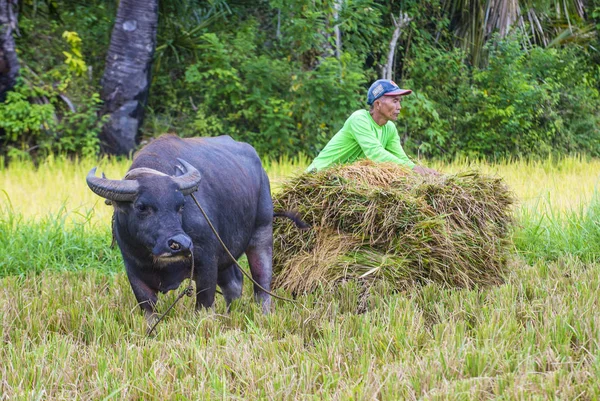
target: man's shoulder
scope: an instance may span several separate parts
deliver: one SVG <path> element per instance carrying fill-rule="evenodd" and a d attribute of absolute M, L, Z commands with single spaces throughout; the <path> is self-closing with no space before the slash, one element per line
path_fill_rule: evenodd
<path fill-rule="evenodd" d="M 348 125 L 356 127 L 357 125 L 359 126 L 366 127 L 371 125 L 372 119 L 368 110 L 363 109 L 359 109 L 352 113 L 348 118 L 345 125 Z"/>
<path fill-rule="evenodd" d="M 369 117 L 369 113 L 368 110 L 364 109 L 360 109 L 353 112 L 348 119 L 362 119 L 367 118 Z"/>

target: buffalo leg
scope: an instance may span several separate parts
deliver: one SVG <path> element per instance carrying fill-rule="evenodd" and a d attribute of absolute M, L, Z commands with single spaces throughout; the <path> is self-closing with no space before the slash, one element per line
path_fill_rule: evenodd
<path fill-rule="evenodd" d="M 271 298 L 261 287 L 268 291 L 271 289 L 272 269 L 272 249 L 273 245 L 272 232 L 272 226 L 269 225 L 258 228 L 253 235 L 246 252 L 247 257 L 253 279 L 261 286 L 254 285 L 254 296 L 256 301 L 261 303 L 264 314 L 270 312 Z"/>
<path fill-rule="evenodd" d="M 144 313 L 148 326 L 151 327 L 154 323 L 157 317 L 155 313 L 155 308 L 157 301 L 157 291 L 151 288 L 145 283 L 133 274 L 128 275 L 129 281 L 137 301 L 139 305 Z"/>
<path fill-rule="evenodd" d="M 216 291 L 217 277 L 217 266 L 216 261 L 210 261 L 208 262 L 196 260 L 196 265 L 198 268 L 195 273 L 196 293 L 196 310 L 199 310 L 203 308 L 209 308 L 213 306 Z"/>
<path fill-rule="evenodd" d="M 231 303 L 234 300 L 241 297 L 242 291 L 243 277 L 241 272 L 235 264 L 232 265 L 218 272 L 218 276 L 217 283 L 221 289 L 227 305 L 227 309 L 229 312 Z"/>

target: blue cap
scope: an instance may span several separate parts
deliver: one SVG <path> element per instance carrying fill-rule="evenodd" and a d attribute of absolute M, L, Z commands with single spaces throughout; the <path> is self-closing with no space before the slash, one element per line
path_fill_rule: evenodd
<path fill-rule="evenodd" d="M 381 79 L 374 82 L 371 86 L 368 91 L 367 98 L 367 104 L 371 105 L 378 99 L 382 96 L 395 96 L 399 95 L 402 96 L 411 94 L 413 90 L 399 88 L 397 84 L 390 80 Z"/>

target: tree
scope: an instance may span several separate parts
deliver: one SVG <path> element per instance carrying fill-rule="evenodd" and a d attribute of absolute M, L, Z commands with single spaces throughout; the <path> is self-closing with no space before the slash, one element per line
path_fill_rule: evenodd
<path fill-rule="evenodd" d="M 546 46 L 552 45 L 579 37 L 592 37 L 586 23 L 585 7 L 584 0 L 553 0 L 545 2 L 541 1 L 511 0 L 451 0 L 444 3 L 446 14 L 450 21 L 450 28 L 458 39 L 457 43 L 470 52 L 472 65 L 485 64 L 483 48 L 494 32 L 498 32 L 501 38 L 506 36 L 514 26 L 520 29 L 526 34 L 531 34 L 528 38 L 532 42 Z"/>
<path fill-rule="evenodd" d="M 11 90 L 14 86 L 18 75 L 20 66 L 17 57 L 13 33 L 17 28 L 17 14 L 18 0 L 0 0 L 0 101 L 4 101 L 7 91 Z"/>
<path fill-rule="evenodd" d="M 156 44 L 156 36 L 158 20 L 158 0 L 139 1 L 135 0 L 120 0 L 117 15 L 106 60 L 106 66 L 102 82 L 101 96 L 104 103 L 103 114 L 110 114 L 109 120 L 104 126 L 100 135 L 102 151 L 109 154 L 126 155 L 133 151 L 139 142 L 139 129 L 142 123 L 150 86 L 151 67 Z"/>
<path fill-rule="evenodd" d="M 393 78 L 393 69 L 395 62 L 395 55 L 397 43 L 400 37 L 402 29 L 408 25 L 412 19 L 407 14 L 400 12 L 397 20 L 392 13 L 391 17 L 394 25 L 394 30 L 390 41 L 387 59 L 386 63 L 382 66 L 381 71 L 382 71 L 381 75 L 383 79 L 392 80 Z"/>

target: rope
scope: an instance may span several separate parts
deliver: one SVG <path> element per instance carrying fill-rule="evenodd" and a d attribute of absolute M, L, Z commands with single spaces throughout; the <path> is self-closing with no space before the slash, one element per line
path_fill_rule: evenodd
<path fill-rule="evenodd" d="M 203 215 L 210 227 L 213 232 L 222 246 L 233 262 L 248 279 L 258 287 L 265 292 L 275 298 L 278 299 L 294 303 L 297 303 L 297 301 L 292 299 L 279 296 L 267 290 L 255 281 L 238 263 L 235 257 L 231 254 L 229 250 L 222 240 L 218 233 L 214 227 L 206 213 L 199 203 L 195 197 L 193 193 L 190 195 Z"/>
<path fill-rule="evenodd" d="M 169 306 L 165 312 L 156 320 L 151 328 L 147 331 L 147 335 L 150 336 L 160 321 L 162 321 L 164 318 L 170 311 L 179 301 L 185 295 L 191 297 L 194 293 L 193 281 L 195 264 L 194 259 L 193 252 L 190 248 L 191 268 L 191 273 L 189 279 L 189 285 L 182 291 L 180 293 L 173 303 Z"/>
<path fill-rule="evenodd" d="M 267 290 L 258 283 L 240 266 L 235 258 L 231 253 L 219 235 L 206 213 L 192 193 L 190 195 L 201 212 L 218 240 L 233 262 L 250 281 L 266 293 L 277 299 L 297 304 L 298 302 L 292 299 L 279 296 Z M 150 336 L 156 327 L 166 316 L 170 311 L 180 300 L 185 295 L 191 297 L 194 293 L 193 282 L 195 263 L 192 249 L 190 251 L 191 265 L 191 273 L 189 279 L 189 285 L 184 289 L 167 309 L 154 323 L 151 328 L 147 331 L 147 335 Z"/>

